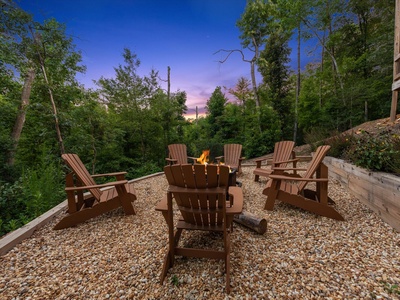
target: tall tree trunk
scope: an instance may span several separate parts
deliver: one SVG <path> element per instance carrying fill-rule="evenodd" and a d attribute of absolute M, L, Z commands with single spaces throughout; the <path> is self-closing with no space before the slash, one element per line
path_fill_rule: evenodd
<path fill-rule="evenodd" d="M 251 63 L 251 74 L 252 86 L 257 108 L 260 108 L 260 104 L 258 92 L 257 87 L 255 72 L 255 60 L 252 60 Z"/>
<path fill-rule="evenodd" d="M 262 132 L 261 121 L 261 117 L 260 115 L 261 111 L 260 106 L 261 108 L 260 102 L 257 85 L 256 80 L 255 69 L 255 65 L 259 56 L 259 48 L 257 43 L 254 37 L 253 38 L 253 42 L 255 50 L 255 54 L 250 64 L 251 64 L 251 74 L 253 90 L 256 103 L 257 114 L 258 118 L 259 128 L 260 133 Z"/>
<path fill-rule="evenodd" d="M 333 68 L 336 74 L 337 75 L 341 90 L 341 96 L 343 104 L 346 105 L 346 101 L 344 95 L 344 86 L 341 74 L 335 57 L 331 50 L 324 43 L 324 42 L 317 32 L 306 19 L 302 18 L 303 23 L 312 31 L 314 35 L 319 41 L 322 47 L 324 47 L 326 53 L 331 57 L 333 65 Z"/>
<path fill-rule="evenodd" d="M 322 94 L 323 80 L 321 75 L 320 78 L 319 95 L 319 108 L 322 109 L 323 102 L 322 101 Z M 324 66 L 325 50 L 323 46 L 321 49 L 321 58 L 320 71 L 322 75 L 324 71 Z M 325 42 L 325 32 L 322 38 L 323 42 L 324 44 Z"/>
<path fill-rule="evenodd" d="M 169 66 L 168 65 L 167 72 L 168 73 L 167 76 L 168 76 L 167 79 L 167 98 L 169 102 L 170 100 L 170 70 L 171 70 Z"/>
<path fill-rule="evenodd" d="M 24 84 L 21 97 L 21 102 L 18 111 L 17 117 L 12 132 L 11 137 L 13 144 L 8 156 L 8 165 L 14 165 L 15 159 L 15 152 L 16 154 L 18 144 L 26 118 L 26 110 L 30 102 L 30 97 L 32 85 L 35 77 L 35 69 L 30 66 L 25 77 Z"/>
<path fill-rule="evenodd" d="M 47 74 L 43 63 L 41 60 L 41 68 L 47 85 L 51 103 L 52 105 L 53 112 L 55 124 L 55 127 L 59 144 L 61 154 L 64 154 L 65 152 L 63 141 L 59 124 L 57 108 L 54 100 L 52 90 L 51 90 L 47 76 Z"/>
<path fill-rule="evenodd" d="M 294 125 L 293 140 L 295 143 L 297 139 L 298 121 L 298 107 L 300 91 L 301 77 L 300 78 L 301 72 L 301 66 L 300 59 L 301 53 L 300 55 L 301 45 L 301 31 L 300 22 L 298 26 L 297 55 L 297 80 L 296 87 L 295 108 L 295 116 Z"/>
<path fill-rule="evenodd" d="M 59 125 L 58 114 L 53 95 L 48 79 L 47 74 L 45 69 L 45 65 L 44 60 L 39 50 L 37 50 L 37 53 L 39 60 L 42 72 L 47 86 L 53 111 L 53 114 L 55 123 L 55 127 L 59 145 L 61 154 L 64 154 L 65 152 L 63 141 L 60 128 Z M 42 48 L 40 35 L 34 33 L 33 28 L 29 27 L 32 37 L 34 41 L 38 46 L 38 48 Z"/>

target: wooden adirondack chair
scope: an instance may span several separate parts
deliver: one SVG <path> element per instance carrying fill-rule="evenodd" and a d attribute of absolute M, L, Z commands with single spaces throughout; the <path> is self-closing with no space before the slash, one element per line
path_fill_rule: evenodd
<path fill-rule="evenodd" d="M 275 167 L 281 167 L 285 168 L 289 163 L 293 163 L 293 168 L 296 168 L 298 159 L 296 159 L 294 150 L 295 142 L 291 141 L 281 141 L 276 143 L 275 142 L 274 151 L 272 157 L 272 159 L 267 157 L 258 159 L 256 161 L 256 167 L 253 173 L 255 176 L 255 181 L 258 182 L 259 180 L 259 176 L 269 177 Z M 269 169 L 262 168 L 262 162 L 267 160 L 267 165 L 271 163 L 271 168 Z M 296 171 L 293 173 L 296 174 Z"/>
<path fill-rule="evenodd" d="M 136 194 L 132 183 L 130 185 L 124 177 L 127 172 L 121 172 L 106 174 L 90 175 L 86 168 L 77 154 L 63 154 L 62 157 L 65 162 L 70 168 L 72 172 L 66 175 L 66 189 L 68 200 L 68 215 L 63 218 L 60 222 L 55 225 L 54 229 L 61 229 L 73 226 L 109 211 L 122 206 L 127 215 L 131 215 L 135 214 L 133 203 L 136 199 Z M 93 178 L 111 176 L 115 177 L 117 181 L 97 185 Z M 85 196 L 84 191 L 89 191 Z M 100 188 L 107 188 L 102 190 Z"/>
<path fill-rule="evenodd" d="M 242 170 L 241 169 L 241 161 L 246 158 L 242 157 L 241 156 L 242 148 L 242 144 L 225 144 L 224 147 L 224 154 L 223 156 L 215 157 L 217 164 L 220 164 L 221 160 L 224 160 L 224 164 L 236 169 L 238 174 L 241 174 Z"/>
<path fill-rule="evenodd" d="M 230 197 L 229 201 L 225 200 L 229 177 L 229 168 L 225 166 L 208 165 L 206 170 L 204 165 L 199 164 L 193 165 L 185 165 L 180 165 L 166 166 L 164 169 L 169 185 L 167 196 L 157 205 L 156 210 L 161 211 L 168 225 L 169 239 L 169 248 L 164 260 L 161 276 L 161 284 L 163 283 L 169 268 L 174 267 L 174 256 L 198 257 L 224 260 L 226 272 L 226 292 L 230 293 L 230 235 L 232 231 L 233 215 L 241 213 L 243 205 L 243 194 L 240 187 L 229 187 L 228 193 Z M 223 250 L 189 248 L 179 247 L 179 240 L 183 229 L 188 230 L 215 231 L 222 232 L 223 236 Z M 174 199 L 181 213 L 181 217 L 177 223 L 175 234 L 174 232 L 173 207 L 172 199 Z"/>
<path fill-rule="evenodd" d="M 328 195 L 328 167 L 322 161 L 330 148 L 329 144 L 318 147 L 307 169 L 296 169 L 306 171 L 303 176 L 296 177 L 285 175 L 282 173 L 290 168 L 275 168 L 272 174 L 269 175 L 269 180 L 266 187 L 263 192 L 267 197 L 264 209 L 269 210 L 273 210 L 276 198 L 277 199 L 319 215 L 338 220 L 345 220 L 330 204 L 335 203 Z M 308 182 L 316 182 L 316 190 L 305 189 Z M 312 177 L 316 174 L 316 178 Z"/>
<path fill-rule="evenodd" d="M 187 148 L 185 144 L 171 144 L 167 146 L 169 151 L 169 157 L 165 159 L 169 165 L 178 164 L 186 164 L 188 163 L 188 159 L 192 161 L 192 163 L 196 163 L 197 159 L 198 158 L 187 156 Z"/>

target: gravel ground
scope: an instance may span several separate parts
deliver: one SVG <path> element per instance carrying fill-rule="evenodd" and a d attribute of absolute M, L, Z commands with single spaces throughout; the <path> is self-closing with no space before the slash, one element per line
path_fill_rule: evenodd
<path fill-rule="evenodd" d="M 119 209 L 81 224 L 76 227 L 58 231 L 51 230 L 61 215 L 0 258 L 0 299 L 7 299 L 400 299 L 400 235 L 358 200 L 351 196 L 336 182 L 330 181 L 329 194 L 336 202 L 336 207 L 347 220 L 343 222 L 327 219 L 278 202 L 272 212 L 263 210 L 265 196 L 261 194 L 266 182 L 254 183 L 252 173 L 253 167 L 244 167 L 240 178 L 245 198 L 245 210 L 268 220 L 267 232 L 262 235 L 235 223 L 232 235 L 231 270 L 231 293 L 227 295 L 224 288 L 225 284 L 224 265 L 222 261 L 178 257 L 173 268 L 169 272 L 162 286 L 159 282 L 163 258 L 167 249 L 167 227 L 162 215 L 154 210 L 156 204 L 165 194 L 167 183 L 163 175 L 150 178 L 135 183 L 138 199 L 135 203 L 136 216 L 127 216 Z M 220 236 L 215 234 L 201 233 L 183 234 L 182 242 L 186 243 L 194 235 L 207 242 Z"/>

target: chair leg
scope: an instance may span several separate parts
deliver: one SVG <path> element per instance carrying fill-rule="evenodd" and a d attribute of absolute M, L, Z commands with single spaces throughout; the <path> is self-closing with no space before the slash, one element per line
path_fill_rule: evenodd
<path fill-rule="evenodd" d="M 173 267 L 174 263 L 174 248 L 177 247 L 181 236 L 182 230 L 183 229 L 178 229 L 175 234 L 174 237 L 174 239 L 171 244 L 170 242 L 170 248 L 172 244 L 173 246 L 173 248 L 168 250 L 168 251 L 164 259 L 163 267 L 162 272 L 160 278 L 160 283 L 163 284 L 163 282 L 167 274 L 169 269 Z"/>
<path fill-rule="evenodd" d="M 160 278 L 160 284 L 162 285 L 169 269 L 171 266 L 171 255 L 170 251 L 168 251 L 164 259 L 164 261 L 162 271 Z"/>
<path fill-rule="evenodd" d="M 229 295 L 230 291 L 230 263 L 229 252 L 226 257 L 225 263 L 226 265 L 226 291 Z"/>
<path fill-rule="evenodd" d="M 276 181 L 278 180 L 273 180 L 270 187 L 268 187 L 268 190 L 267 199 L 265 203 L 264 209 L 272 211 L 274 207 L 275 201 L 278 195 L 280 182 Z M 265 194 L 265 191 L 262 193 Z"/>

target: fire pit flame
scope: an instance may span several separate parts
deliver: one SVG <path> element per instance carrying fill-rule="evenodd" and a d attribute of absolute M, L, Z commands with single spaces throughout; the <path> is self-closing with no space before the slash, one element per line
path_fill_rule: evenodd
<path fill-rule="evenodd" d="M 210 151 L 208 150 L 203 150 L 202 154 L 198 159 L 197 157 L 197 161 L 198 163 L 207 165 Z"/>

